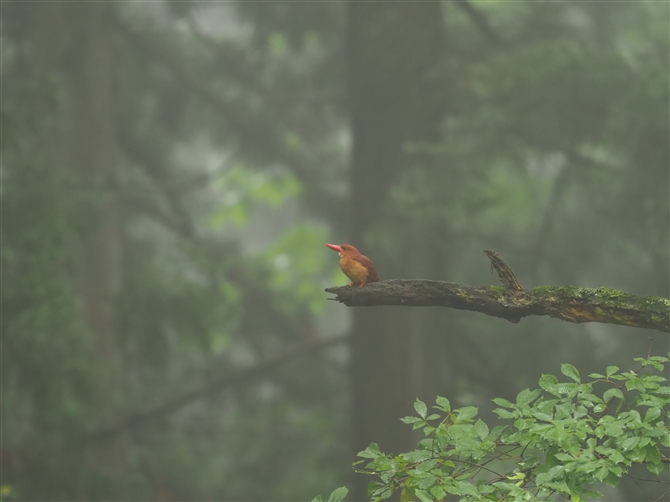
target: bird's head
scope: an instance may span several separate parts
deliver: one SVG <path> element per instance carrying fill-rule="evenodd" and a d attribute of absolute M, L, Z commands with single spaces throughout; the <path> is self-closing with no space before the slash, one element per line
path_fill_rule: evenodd
<path fill-rule="evenodd" d="M 326 244 L 326 246 L 333 250 L 338 252 L 340 257 L 347 256 L 355 256 L 360 254 L 358 250 L 353 246 L 349 244 L 338 245 L 330 244 Z"/>

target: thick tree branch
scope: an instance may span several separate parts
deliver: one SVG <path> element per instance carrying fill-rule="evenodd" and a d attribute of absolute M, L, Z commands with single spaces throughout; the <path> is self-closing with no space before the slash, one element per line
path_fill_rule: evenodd
<path fill-rule="evenodd" d="M 93 431 L 87 436 L 86 440 L 101 440 L 114 436 L 120 432 L 143 424 L 172 412 L 201 398 L 220 392 L 233 385 L 262 375 L 302 355 L 349 341 L 349 334 L 344 334 L 310 341 L 269 357 L 254 364 L 222 376 L 173 398 L 145 409 L 133 412 L 118 422 L 101 427 Z"/>
<path fill-rule="evenodd" d="M 396 279 L 367 284 L 362 288 L 342 287 L 326 288 L 326 292 L 336 294 L 334 299 L 348 306 L 440 306 L 474 311 L 516 322 L 527 315 L 548 316 L 575 323 L 596 322 L 653 329 L 670 333 L 670 300 L 659 297 L 642 297 L 607 288 L 583 288 L 571 286 L 551 287 L 542 286 L 529 290 L 520 289 L 519 284 L 511 270 L 496 253 L 486 250 L 488 255 L 507 287 L 494 286 L 476 287 L 441 281 Z"/>

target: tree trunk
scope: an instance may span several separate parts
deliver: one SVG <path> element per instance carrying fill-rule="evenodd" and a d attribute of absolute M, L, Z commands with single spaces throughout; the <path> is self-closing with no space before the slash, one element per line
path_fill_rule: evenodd
<path fill-rule="evenodd" d="M 411 159 L 403 150 L 408 141 L 433 139 L 436 135 L 439 109 L 431 99 L 444 93 L 435 93 L 427 73 L 438 61 L 443 48 L 441 7 L 439 2 L 350 2 L 350 101 L 353 137 L 353 152 L 351 178 L 352 243 L 374 258 L 381 278 L 412 276 L 426 271 L 419 270 L 430 246 L 417 242 L 410 256 L 401 246 L 392 259 L 380 259 L 381 251 L 365 237 L 379 219 L 390 189 Z M 413 311 L 384 307 L 377 309 L 354 309 L 352 333 L 353 446 L 356 453 L 374 441 L 380 444 L 384 451 L 397 452 L 409 450 L 412 443 L 412 431 L 398 419 L 410 413 L 415 397 L 433 398 L 437 387 L 437 352 L 434 348 L 435 323 Z M 367 479 L 360 476 L 355 483 L 353 499 L 365 499 Z"/>
<path fill-rule="evenodd" d="M 37 80 L 54 75 L 63 92 L 57 124 L 46 138 L 41 151 L 41 160 L 57 169 L 72 169 L 91 193 L 91 207 L 81 208 L 92 215 L 89 234 L 76 252 L 80 266 L 72 280 L 80 300 L 82 321 L 92 338 L 92 346 L 101 377 L 101 398 L 99 406 L 102 415 L 112 416 L 123 389 L 124 378 L 122 356 L 115 332 L 114 301 L 120 289 L 122 245 L 121 210 L 119 200 L 111 190 L 116 167 L 116 59 L 112 23 L 113 3 L 79 3 L 45 2 L 26 6 L 31 46 L 30 57 L 32 72 Z M 125 467 L 125 446 L 123 438 L 115 438 L 95 451 L 94 455 L 101 469 L 111 475 L 119 474 Z"/>

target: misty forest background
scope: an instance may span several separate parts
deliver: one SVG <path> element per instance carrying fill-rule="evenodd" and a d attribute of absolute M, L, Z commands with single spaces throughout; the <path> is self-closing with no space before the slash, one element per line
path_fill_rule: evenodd
<path fill-rule="evenodd" d="M 326 287 L 348 283 L 324 242 L 351 243 L 373 259 L 381 278 L 424 278 L 478 285 L 499 284 L 482 249 L 496 249 L 525 285 L 606 286 L 641 295 L 669 296 L 669 4 L 664 2 L 453 2 L 2 2 L 2 485 L 6 500 L 307 500 L 347 483 L 353 500 L 363 496 L 367 479 L 357 480 L 350 467 L 357 453 L 374 440 L 388 453 L 410 450 L 417 437 L 398 418 L 411 414 L 415 397 L 432 403 L 436 395 L 447 396 L 455 406 L 474 405 L 493 424 L 491 397 L 511 398 L 569 361 L 584 374 L 613 364 L 631 369 L 634 356 L 668 353 L 668 337 L 648 330 L 593 324 L 576 325 L 537 316 L 515 324 L 474 313 L 437 308 L 349 308 L 327 301 Z M 618 500 L 653 500 L 667 487 L 627 479 L 613 492 Z"/>

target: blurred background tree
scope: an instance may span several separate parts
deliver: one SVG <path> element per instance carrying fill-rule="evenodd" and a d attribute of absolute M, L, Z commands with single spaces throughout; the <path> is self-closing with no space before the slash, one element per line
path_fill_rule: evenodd
<path fill-rule="evenodd" d="M 415 397 L 449 396 L 455 406 L 478 405 L 491 424 L 492 397 L 512 397 L 564 362 L 595 371 L 648 353 L 650 332 L 613 326 L 572 325 L 530 317 L 517 326 L 470 313 L 431 309 L 348 309 L 328 304 L 322 287 L 346 282 L 325 242 L 352 242 L 375 261 L 380 276 L 441 279 L 477 285 L 495 283 L 481 249 L 494 248 L 508 261 L 526 288 L 542 284 L 615 287 L 634 294 L 668 296 L 670 207 L 667 3 L 341 2 L 285 2 L 7 3 L 3 4 L 2 199 L 3 336 L 2 341 L 2 481 L 16 500 L 305 500 L 349 481 L 354 453 L 376 440 L 388 452 L 407 450 L 413 439 L 398 419 L 410 413 Z M 663 490 L 629 481 L 613 495 L 622 500 L 655 499 Z M 247 368 L 257 369 L 227 384 L 202 386 Z M 296 347 L 311 347 L 272 365 L 268 359 Z M 668 337 L 657 336 L 651 353 L 668 351 Z M 123 421 L 152 408 L 143 420 Z M 367 479 L 355 484 L 359 499 Z"/>

